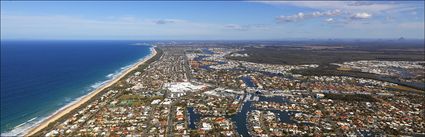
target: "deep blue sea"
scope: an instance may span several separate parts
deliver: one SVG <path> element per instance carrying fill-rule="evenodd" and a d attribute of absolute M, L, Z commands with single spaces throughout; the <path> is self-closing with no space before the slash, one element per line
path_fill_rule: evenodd
<path fill-rule="evenodd" d="M 131 45 L 138 41 L 74 41 L 29 41 L 1 40 L 1 133 L 11 133 L 15 134 L 21 131 L 53 113 L 65 105 L 86 94 L 106 81 L 110 79 L 125 68 L 150 54 L 150 46 Z"/>

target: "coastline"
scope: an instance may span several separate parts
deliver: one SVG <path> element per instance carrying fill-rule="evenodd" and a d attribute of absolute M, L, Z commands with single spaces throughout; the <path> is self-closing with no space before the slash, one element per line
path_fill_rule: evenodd
<path fill-rule="evenodd" d="M 54 122 L 62 117 L 67 114 L 83 105 L 104 90 L 109 87 L 113 85 L 131 72 L 136 69 L 147 61 L 152 58 L 157 54 L 156 47 L 157 46 L 153 46 L 149 49 L 151 49 L 151 53 L 147 56 L 132 65 L 128 68 L 119 73 L 118 75 L 99 87 L 85 95 L 81 97 L 67 105 L 57 111 L 44 119 L 38 123 L 33 127 L 29 128 L 28 130 L 21 133 L 21 135 L 28 136 L 33 136 L 33 135 L 47 127 L 50 123 Z"/>

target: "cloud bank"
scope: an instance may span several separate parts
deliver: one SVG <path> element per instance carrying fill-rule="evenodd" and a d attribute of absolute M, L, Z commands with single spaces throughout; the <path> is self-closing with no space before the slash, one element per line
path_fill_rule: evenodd
<path fill-rule="evenodd" d="M 341 10 L 337 9 L 333 10 L 330 10 L 323 12 L 318 11 L 310 13 L 306 13 L 300 12 L 298 14 L 287 16 L 280 16 L 276 17 L 277 22 L 279 23 L 290 22 L 294 22 L 303 20 L 313 18 L 322 17 L 326 17 L 337 16 L 341 14 Z"/>
<path fill-rule="evenodd" d="M 360 12 L 362 13 L 357 13 L 353 14 L 350 18 L 355 20 L 360 19 L 368 19 L 372 17 L 372 15 L 368 13 L 364 12 Z"/>

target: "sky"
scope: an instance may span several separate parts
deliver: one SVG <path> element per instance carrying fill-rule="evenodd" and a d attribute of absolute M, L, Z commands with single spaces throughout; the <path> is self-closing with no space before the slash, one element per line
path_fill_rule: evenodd
<path fill-rule="evenodd" d="M 135 40 L 273 40 L 296 39 L 360 39 L 397 39 L 401 37 L 408 39 L 424 39 L 424 1 L 226 1 L 179 1 L 175 2 L 163 1 L 127 1 L 123 2 L 103 1 L 1 1 L 1 39 L 58 39 Z"/>

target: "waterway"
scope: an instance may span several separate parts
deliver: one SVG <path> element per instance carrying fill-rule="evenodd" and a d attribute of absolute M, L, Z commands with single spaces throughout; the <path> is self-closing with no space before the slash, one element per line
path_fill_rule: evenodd
<path fill-rule="evenodd" d="M 254 100 L 259 97 L 258 101 L 276 102 L 279 103 L 291 103 L 283 97 L 279 96 L 269 97 L 259 96 L 259 94 L 249 93 L 251 94 L 246 94 L 246 96 L 241 100 L 244 100 L 242 107 L 238 113 L 230 117 L 230 118 L 235 124 L 238 134 L 245 137 L 250 136 L 249 131 L 247 125 L 248 125 L 247 116 L 248 112 L 253 110 L 257 110 L 252 106 L 253 100 Z M 200 118 L 200 115 L 196 113 L 192 107 L 188 107 L 189 121 L 189 127 L 192 129 L 196 129 L 196 122 L 199 122 Z M 280 122 L 289 123 L 296 123 L 290 119 L 290 114 L 295 112 L 280 111 L 276 110 L 272 110 L 270 111 L 278 115 Z M 241 79 L 244 81 L 247 86 L 248 87 L 252 88 L 256 88 L 257 86 L 252 80 L 250 76 L 243 76 Z M 203 57 L 199 56 L 201 57 L 196 59 L 201 59 L 205 57 Z"/>
<path fill-rule="evenodd" d="M 243 80 L 247 87 L 253 87 L 253 88 L 257 87 L 253 81 L 252 83 L 252 80 L 250 76 L 243 76 L 241 79 Z"/>
<path fill-rule="evenodd" d="M 214 54 L 214 52 L 206 48 L 203 48 L 202 51 L 204 54 Z"/>
<path fill-rule="evenodd" d="M 251 101 L 259 95 L 259 94 L 250 93 L 245 96 L 242 108 L 240 110 L 237 114 L 231 117 L 231 119 L 235 124 L 238 134 L 245 137 L 250 136 L 248 126 L 247 115 L 249 111 L 256 110 L 251 104 L 255 101 Z M 280 122 L 289 123 L 293 123 L 295 122 L 290 119 L 290 113 L 294 113 L 292 112 L 281 111 L 275 110 L 270 111 L 278 115 Z M 275 102 L 280 103 L 290 103 L 289 101 L 284 98 L 280 96 L 268 97 L 260 96 L 258 100 L 259 101 Z M 248 87 L 255 88 L 256 86 L 252 81 L 252 79 L 248 76 L 243 76 L 242 79 Z"/>
<path fill-rule="evenodd" d="M 189 107 L 188 106 L 187 111 L 188 109 L 189 119 L 190 124 L 189 122 L 189 128 L 194 129 L 196 129 L 196 121 L 197 123 L 200 119 L 200 114 L 195 113 L 193 107 Z"/>

